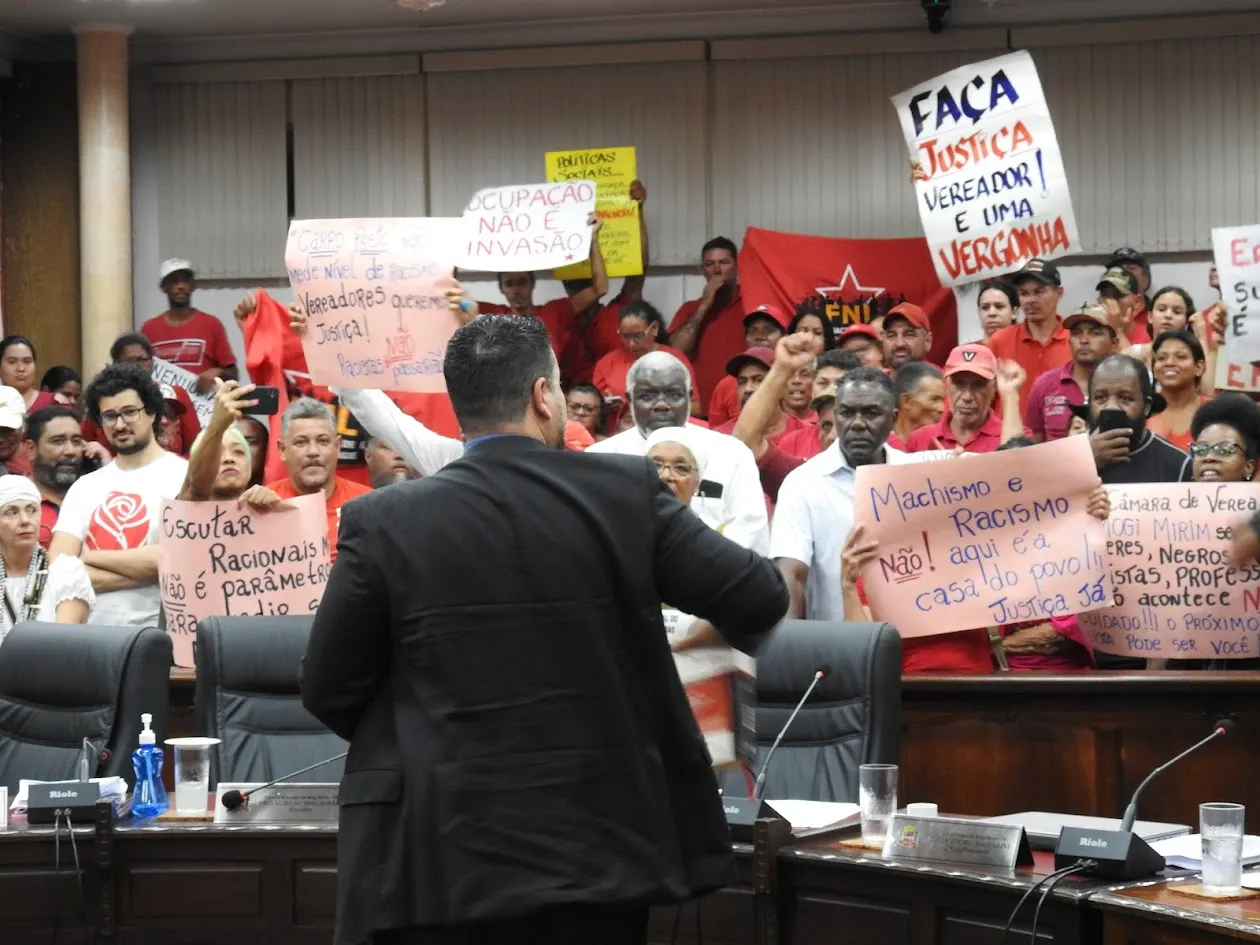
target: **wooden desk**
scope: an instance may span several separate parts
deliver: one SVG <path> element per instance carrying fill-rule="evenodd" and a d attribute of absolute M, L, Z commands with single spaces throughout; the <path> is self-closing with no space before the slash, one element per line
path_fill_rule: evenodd
<path fill-rule="evenodd" d="M 1105 945 L 1222 945 L 1244 941 L 1260 942 L 1260 898 L 1220 904 L 1178 896 L 1168 890 L 1180 883 L 1198 881 L 1189 880 L 1149 882 L 1127 888 L 1101 891 L 1090 898 L 1091 905 L 1103 915 Z"/>
<path fill-rule="evenodd" d="M 903 801 L 934 801 L 943 809 L 977 816 L 1029 810 L 1066 811 L 1119 818 L 1136 786 L 1152 769 L 1210 733 L 1217 718 L 1234 718 L 1236 730 L 1165 773 L 1143 793 L 1140 812 L 1142 819 L 1198 825 L 1198 803 L 1210 800 L 1232 800 L 1247 805 L 1247 832 L 1260 833 L 1260 781 L 1254 777 L 1254 759 L 1260 756 L 1260 672 L 1102 672 L 1068 677 L 1026 673 L 903 677 L 903 734 L 901 752 L 900 794 Z"/>

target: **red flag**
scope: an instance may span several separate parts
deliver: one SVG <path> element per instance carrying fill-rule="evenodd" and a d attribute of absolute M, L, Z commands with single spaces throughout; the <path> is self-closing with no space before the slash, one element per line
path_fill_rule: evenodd
<path fill-rule="evenodd" d="M 776 305 L 791 315 L 808 312 L 823 316 L 838 331 L 854 323 L 867 323 L 905 300 L 918 305 L 927 312 L 933 327 L 933 345 L 928 360 L 941 365 L 957 342 L 957 313 L 953 292 L 939 283 L 925 238 L 885 239 L 848 239 L 811 236 L 748 228 L 739 256 L 741 289 L 747 312 L 763 304 Z"/>

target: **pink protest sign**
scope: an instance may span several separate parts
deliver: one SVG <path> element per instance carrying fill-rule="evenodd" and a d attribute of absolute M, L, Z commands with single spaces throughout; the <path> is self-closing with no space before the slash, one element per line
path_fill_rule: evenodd
<path fill-rule="evenodd" d="M 458 266 L 462 269 L 497 272 L 553 269 L 587 260 L 590 254 L 591 230 L 586 221 L 596 208 L 597 184 L 589 180 L 569 181 L 488 188 L 474 194 L 463 212 Z"/>
<path fill-rule="evenodd" d="M 196 625 L 210 616 L 256 616 L 313 613 L 319 604 L 331 567 L 324 496 L 318 494 L 287 500 L 281 508 L 263 513 L 231 502 L 164 501 L 159 541 L 162 601 L 176 665 L 194 667 Z"/>
<path fill-rule="evenodd" d="M 904 637 L 921 636 L 1034 620 L 1095 609 L 1111 602 L 1111 583 L 1104 558 L 1105 536 L 1102 523 L 1086 513 L 1086 499 L 1099 482 L 1087 437 L 1073 437 L 1038 446 L 910 465 L 867 465 L 856 469 L 854 520 L 879 542 L 878 558 L 863 570 L 862 580 L 874 616 L 894 624 Z"/>
<path fill-rule="evenodd" d="M 1254 564 L 1241 571 L 1229 569 L 1224 562 L 1232 528 L 1260 510 L 1260 498 L 1253 483 L 1210 483 L 1149 484 L 1108 487 L 1113 509 L 1106 525 L 1115 606 L 1079 616 L 1081 628 L 1095 649 L 1109 653 L 1158 659 L 1227 659 L 1260 657 L 1260 565 Z"/>
<path fill-rule="evenodd" d="M 286 265 L 295 299 L 308 314 L 309 328 L 301 341 L 312 380 L 318 385 L 434 393 L 445 391 L 442 362 L 446 344 L 458 325 L 458 317 L 448 308 L 444 293 L 456 285 L 453 272 L 457 220 L 416 218 L 386 218 L 294 221 L 290 226 L 286 248 Z"/>

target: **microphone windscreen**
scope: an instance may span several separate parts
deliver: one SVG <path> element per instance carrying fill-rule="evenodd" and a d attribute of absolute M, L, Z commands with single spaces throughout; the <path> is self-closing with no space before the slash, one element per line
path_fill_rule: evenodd
<path fill-rule="evenodd" d="M 1234 720 L 1225 718 L 1227 719 L 1219 719 L 1216 723 L 1216 728 L 1223 731 L 1226 734 L 1231 734 L 1234 728 Z"/>
<path fill-rule="evenodd" d="M 816 672 L 821 675 L 822 678 L 825 678 L 831 674 L 831 666 L 827 663 L 823 663 L 818 666 Z"/>
<path fill-rule="evenodd" d="M 244 803 L 244 799 L 240 790 L 230 790 L 222 795 L 220 802 L 227 810 L 235 810 L 241 807 Z"/>

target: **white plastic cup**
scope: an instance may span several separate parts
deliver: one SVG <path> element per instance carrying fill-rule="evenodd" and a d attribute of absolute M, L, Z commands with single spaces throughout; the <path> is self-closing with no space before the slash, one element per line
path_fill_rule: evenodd
<path fill-rule="evenodd" d="M 199 737 L 166 739 L 165 744 L 175 749 L 174 761 L 175 785 L 174 809 L 177 814 L 205 814 L 209 809 L 210 785 L 210 749 L 220 743 L 220 739 Z"/>

